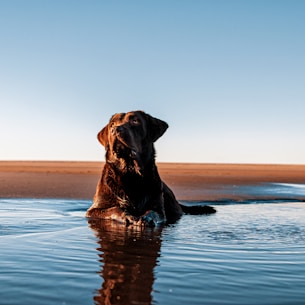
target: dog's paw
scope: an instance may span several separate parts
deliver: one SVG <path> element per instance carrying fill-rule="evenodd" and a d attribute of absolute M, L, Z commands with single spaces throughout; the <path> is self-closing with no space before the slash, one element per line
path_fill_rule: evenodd
<path fill-rule="evenodd" d="M 129 214 L 124 214 L 124 217 L 121 218 L 124 219 L 124 222 L 126 226 L 133 226 L 131 225 L 135 226 L 140 225 L 140 218 Z"/>
<path fill-rule="evenodd" d="M 154 211 L 148 211 L 146 214 L 141 217 L 141 221 L 144 226 L 150 227 L 154 227 L 159 226 L 165 223 L 165 220 L 163 216 L 158 213 Z"/>
<path fill-rule="evenodd" d="M 92 208 L 91 206 L 91 208 L 87 210 L 86 215 L 87 218 L 103 218 L 102 216 L 103 214 L 101 209 L 99 208 Z"/>

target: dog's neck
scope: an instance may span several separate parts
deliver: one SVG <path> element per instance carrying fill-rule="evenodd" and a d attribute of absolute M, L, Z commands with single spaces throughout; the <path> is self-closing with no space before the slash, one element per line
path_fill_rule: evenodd
<path fill-rule="evenodd" d="M 153 153 L 148 160 L 139 160 L 144 163 L 141 166 L 138 161 L 132 158 L 122 159 L 124 158 L 107 159 L 102 177 L 103 183 L 108 185 L 108 189 L 113 197 L 115 195 L 116 200 L 120 205 L 121 208 L 128 211 L 133 214 L 135 214 L 143 212 L 146 206 L 148 198 L 151 197 L 146 194 L 159 194 L 162 187 L 162 183 L 155 162 L 154 150 Z M 109 194 L 103 194 L 102 197 L 108 198 Z M 99 199 L 99 196 L 95 197 Z"/>
<path fill-rule="evenodd" d="M 135 151 L 130 150 L 122 155 L 119 155 L 113 151 L 109 149 L 106 153 L 106 161 L 115 172 L 120 175 L 137 175 L 141 177 L 144 177 L 146 173 L 150 173 L 155 167 L 155 150 L 153 145 L 145 147 L 143 151 L 139 153 Z"/>

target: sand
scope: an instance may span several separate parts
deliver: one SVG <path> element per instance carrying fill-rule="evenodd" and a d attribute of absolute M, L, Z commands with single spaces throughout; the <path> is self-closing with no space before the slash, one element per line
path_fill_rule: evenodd
<path fill-rule="evenodd" d="M 205 164 L 183 163 L 158 163 L 158 167 L 161 178 L 172 188 L 178 200 L 218 200 L 223 195 L 218 191 L 224 188 L 229 189 L 237 185 L 249 184 L 250 185 L 265 182 L 296 183 L 305 183 L 305 165 L 275 165 L 253 164 Z M 96 185 L 101 174 L 103 163 L 99 162 L 31 161 L 0 161 L 0 198 L 60 198 L 83 199 L 92 199 L 94 194 Z"/>

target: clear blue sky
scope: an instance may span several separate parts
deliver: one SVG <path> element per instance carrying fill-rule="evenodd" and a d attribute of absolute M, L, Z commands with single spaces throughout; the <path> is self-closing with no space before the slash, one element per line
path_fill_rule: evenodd
<path fill-rule="evenodd" d="M 208 1 L 200 0 L 109 1 L 97 0 L 2 0 L 0 7 L 0 160 L 104 160 L 104 151 L 96 139 L 96 135 L 114 113 L 140 109 L 166 121 L 171 127 L 156 143 L 157 161 L 180 162 L 289 163 L 305 164 L 305 1 L 299 0 Z"/>

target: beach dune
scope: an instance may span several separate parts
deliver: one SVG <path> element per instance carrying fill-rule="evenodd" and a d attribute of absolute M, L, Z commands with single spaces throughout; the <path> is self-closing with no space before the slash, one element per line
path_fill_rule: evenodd
<path fill-rule="evenodd" d="M 221 190 L 224 188 L 228 189 L 236 187 L 236 185 L 249 185 L 266 182 L 287 183 L 305 183 L 305 165 L 275 165 L 253 164 L 206 164 L 184 163 L 157 163 L 161 178 L 172 188 L 178 200 L 217 200 L 223 197 Z M 103 163 L 99 162 L 46 161 L 0 161 L 0 197 L 5 198 L 56 198 L 91 199 L 94 194 L 96 185 L 101 174 Z"/>

